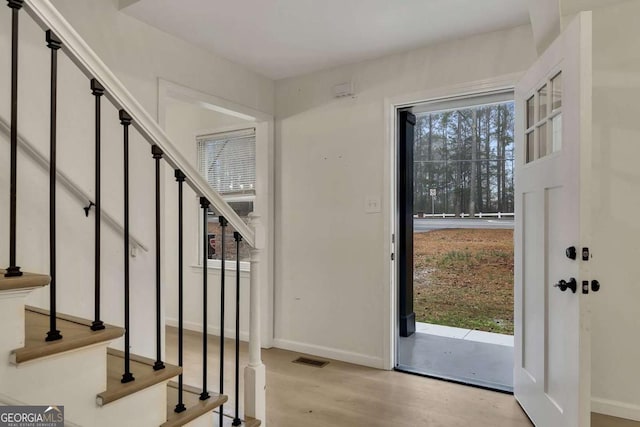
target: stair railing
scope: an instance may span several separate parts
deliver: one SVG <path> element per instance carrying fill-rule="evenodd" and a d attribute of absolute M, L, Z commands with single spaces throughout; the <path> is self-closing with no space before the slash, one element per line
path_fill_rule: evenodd
<path fill-rule="evenodd" d="M 70 178 L 65 173 L 58 169 L 56 173 L 56 177 L 57 183 L 61 186 L 82 205 L 86 215 L 88 216 L 91 208 L 97 205 L 92 199 L 91 195 L 83 189 Z M 39 151 L 33 144 L 18 133 L 17 139 L 17 143 L 19 151 L 32 160 L 38 166 L 49 173 L 50 167 L 49 158 Z M 120 222 L 110 214 L 103 209 L 100 209 L 100 222 L 108 226 L 115 232 L 119 234 L 123 233 L 123 228 Z M 149 248 L 133 231 L 130 235 L 130 241 L 133 249 L 139 249 L 145 252 L 149 252 Z M 10 137 L 11 124 L 0 116 L 0 131 Z"/>
<path fill-rule="evenodd" d="M 259 290 L 255 268 L 258 262 L 260 249 L 256 244 L 256 236 L 254 232 L 178 151 L 157 124 L 67 22 L 48 0 L 7 0 L 12 16 L 11 101 L 10 141 L 11 147 L 10 194 L 10 258 L 6 276 L 11 277 L 22 275 L 16 259 L 17 182 L 18 104 L 18 81 L 19 11 L 24 7 L 31 16 L 46 32 L 46 41 L 51 54 L 50 131 L 49 181 L 50 187 L 50 255 L 51 280 L 50 291 L 50 327 L 46 341 L 64 339 L 56 326 L 56 182 L 59 173 L 56 166 L 57 150 L 57 50 L 62 50 L 90 80 L 92 93 L 95 98 L 95 181 L 96 201 L 85 208 L 88 212 L 92 204 L 96 206 L 95 231 L 95 317 L 90 329 L 97 332 L 105 327 L 100 317 L 100 226 L 102 207 L 100 195 L 101 151 L 101 136 L 100 102 L 103 95 L 119 110 L 119 119 L 123 129 L 124 207 L 123 245 L 124 259 L 124 321 L 125 331 L 123 384 L 136 380 L 130 365 L 130 278 L 129 259 L 130 235 L 129 128 L 134 127 L 152 147 L 152 155 L 155 162 L 156 230 L 156 359 L 154 370 L 165 368 L 161 358 L 161 332 L 160 199 L 160 165 L 162 159 L 175 170 L 179 196 L 178 219 L 179 257 L 179 365 L 183 365 L 183 261 L 183 185 L 185 181 L 199 197 L 203 215 L 203 381 L 201 400 L 211 398 L 207 386 L 207 368 L 208 338 L 207 334 L 208 214 L 210 209 L 217 211 L 222 232 L 221 241 L 222 248 L 220 294 L 220 350 L 219 385 L 220 393 L 224 393 L 224 353 L 225 275 L 225 230 L 229 224 L 235 229 L 234 236 L 236 242 L 235 373 L 235 413 L 232 425 L 240 425 L 239 410 L 239 316 L 240 290 L 239 245 L 242 240 L 251 247 L 250 352 L 250 368 L 260 366 L 259 319 Z M 183 399 L 183 378 L 180 374 L 178 400 L 174 412 L 186 410 Z M 249 411 L 256 412 L 257 400 L 264 402 L 264 397 L 254 395 L 261 392 L 255 386 L 248 401 L 253 403 Z M 223 422 L 223 406 L 219 408 L 220 426 Z"/>
<path fill-rule="evenodd" d="M 18 128 L 18 57 L 19 42 L 19 12 L 23 5 L 23 0 L 9 0 L 8 5 L 11 10 L 12 17 L 11 48 L 11 102 L 10 150 L 10 229 L 9 248 L 10 258 L 9 265 L 6 269 L 5 277 L 15 277 L 23 275 L 16 261 L 17 225 L 17 150 Z"/>

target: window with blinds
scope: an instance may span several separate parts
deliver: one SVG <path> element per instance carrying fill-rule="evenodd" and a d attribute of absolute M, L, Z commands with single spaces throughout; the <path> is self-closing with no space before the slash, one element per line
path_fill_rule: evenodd
<path fill-rule="evenodd" d="M 255 196 L 255 187 L 256 175 L 255 166 L 256 162 L 255 133 L 255 128 L 197 136 L 198 162 L 199 171 L 213 189 L 225 196 Z"/>

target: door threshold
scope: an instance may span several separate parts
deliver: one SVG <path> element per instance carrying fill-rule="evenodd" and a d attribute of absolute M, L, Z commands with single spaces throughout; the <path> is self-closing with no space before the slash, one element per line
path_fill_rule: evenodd
<path fill-rule="evenodd" d="M 396 371 L 410 374 L 424 377 L 436 379 L 459 384 L 507 394 L 513 394 L 513 386 L 504 385 L 504 384 L 493 383 L 489 381 L 484 381 L 476 379 L 466 378 L 458 378 L 435 372 L 428 372 L 417 370 L 409 366 L 399 364 L 393 369 Z"/>

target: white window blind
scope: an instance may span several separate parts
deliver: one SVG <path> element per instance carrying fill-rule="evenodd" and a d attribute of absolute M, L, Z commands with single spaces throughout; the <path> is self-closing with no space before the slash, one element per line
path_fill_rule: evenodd
<path fill-rule="evenodd" d="M 213 189 L 223 195 L 255 195 L 255 182 L 256 178 L 255 165 L 255 128 L 198 136 L 197 141 L 199 171 Z"/>

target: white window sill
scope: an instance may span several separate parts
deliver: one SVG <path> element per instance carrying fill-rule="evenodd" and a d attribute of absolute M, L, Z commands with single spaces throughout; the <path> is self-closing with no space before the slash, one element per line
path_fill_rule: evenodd
<path fill-rule="evenodd" d="M 210 270 L 221 270 L 221 260 L 209 260 L 207 267 Z M 236 260 L 227 260 L 225 263 L 225 269 L 228 273 L 228 271 L 236 271 Z M 250 263 L 245 261 L 240 261 L 240 273 L 246 273 L 250 272 Z M 201 270 L 202 268 L 202 264 L 192 264 L 190 268 Z"/>

